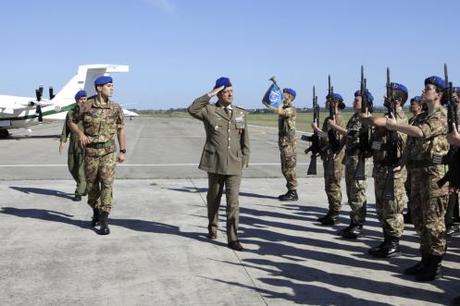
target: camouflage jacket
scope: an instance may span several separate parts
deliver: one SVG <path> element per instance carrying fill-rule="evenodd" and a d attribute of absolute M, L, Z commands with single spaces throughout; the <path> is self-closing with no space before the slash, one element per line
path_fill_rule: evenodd
<path fill-rule="evenodd" d="M 407 136 L 406 134 L 398 132 L 393 132 L 396 133 L 396 154 L 397 160 L 393 161 L 388 160 L 388 154 L 390 147 L 389 141 L 390 133 L 385 127 L 375 128 L 371 138 L 372 144 L 372 150 L 374 166 L 374 171 L 380 171 L 386 172 L 388 166 L 395 166 L 399 164 L 399 160 L 402 158 L 404 149 L 406 144 Z M 407 124 L 408 122 L 407 118 L 402 108 L 399 108 L 396 112 L 396 121 L 399 123 Z M 404 171 L 400 171 L 395 173 L 395 177 L 399 177 L 399 176 L 404 174 Z"/>
<path fill-rule="evenodd" d="M 346 126 L 347 132 L 347 134 L 345 140 L 345 146 L 346 154 L 349 156 L 355 156 L 359 154 L 359 135 L 362 125 L 362 124 L 359 119 L 359 113 L 354 113 L 352 117 L 349 120 Z"/>
<path fill-rule="evenodd" d="M 449 149 L 449 145 L 446 138 L 447 132 L 447 116 L 446 112 L 442 106 L 438 106 L 416 118 L 414 125 L 420 128 L 424 137 L 410 137 L 406 149 L 406 163 L 409 168 L 414 167 L 423 167 L 425 173 L 430 179 L 430 186 L 426 186 L 430 191 L 430 197 L 444 195 L 448 194 L 447 184 L 442 188 L 437 187 L 437 181 L 444 176 L 447 170 L 447 166 L 437 162 L 440 158 L 448 153 Z"/>
<path fill-rule="evenodd" d="M 292 145 L 296 145 L 296 130 L 295 126 L 296 120 L 296 110 L 295 106 L 291 103 L 283 105 L 283 109 L 284 113 L 280 113 L 278 117 L 279 144 L 279 146 Z"/>
<path fill-rule="evenodd" d="M 68 125 L 69 122 L 71 122 L 74 112 L 78 112 L 78 108 L 76 106 L 75 109 L 68 111 L 66 118 L 63 125 L 63 129 L 61 134 L 60 141 L 62 143 L 66 143 L 68 139 L 69 141 L 68 154 L 84 154 L 84 150 L 80 147 L 79 143 L 78 138 L 74 133 L 72 133 Z M 83 130 L 83 125 L 82 127 L 81 121 L 78 125 L 79 130 Z"/>
<path fill-rule="evenodd" d="M 120 128 L 124 127 L 124 117 L 122 109 L 118 104 L 110 100 L 106 103 L 101 101 L 96 97 L 92 97 L 87 100 L 84 106 L 78 113 L 74 113 L 72 121 L 78 124 L 81 120 L 83 127 L 83 133 L 90 138 L 90 142 L 85 149 L 85 154 L 88 156 L 102 156 L 115 151 L 115 145 L 114 138 Z"/>
<path fill-rule="evenodd" d="M 330 117 L 329 116 L 324 119 L 322 127 L 322 131 L 324 132 L 320 138 L 320 147 L 323 147 L 328 148 L 329 141 L 328 132 L 328 123 L 327 123 Z M 343 128 L 346 128 L 346 125 L 340 112 L 337 112 L 335 116 L 336 122 L 336 124 Z M 335 154 L 335 160 L 342 162 L 345 155 L 345 146 L 342 146 L 339 152 Z M 325 160 L 330 157 L 331 153 L 332 153 L 331 150 L 327 149 L 321 153 L 321 160 Z M 335 134 L 337 139 L 339 143 L 342 143 L 344 138 L 340 133 L 336 132 Z"/>

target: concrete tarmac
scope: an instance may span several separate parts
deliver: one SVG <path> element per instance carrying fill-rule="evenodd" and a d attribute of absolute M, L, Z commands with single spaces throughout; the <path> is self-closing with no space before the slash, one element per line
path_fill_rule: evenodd
<path fill-rule="evenodd" d="M 55 136 L 62 129 L 59 123 L 40 126 L 27 138 L 22 130 L 14 134 L 12 139 L 0 141 L 0 242 L 0 305 L 288 305 L 295 304 L 318 305 L 446 305 L 452 297 L 459 295 L 460 265 L 460 238 L 450 238 L 448 252 L 443 263 L 444 278 L 426 283 L 414 282 L 412 277 L 402 275 L 402 270 L 418 261 L 418 239 L 411 225 L 407 225 L 402 245 L 403 256 L 386 260 L 376 260 L 367 255 L 367 249 L 379 243 L 382 238 L 380 223 L 376 220 L 372 180 L 368 178 L 368 217 L 363 238 L 355 241 L 344 240 L 337 235 L 337 231 L 347 225 L 349 212 L 343 183 L 344 204 L 341 216 L 342 223 L 334 227 L 322 227 L 315 220 L 328 210 L 321 176 L 308 177 L 304 175 L 308 160 L 302 152 L 307 144 L 299 143 L 299 202 L 278 202 L 277 195 L 285 192 L 285 180 L 281 177 L 275 130 L 250 126 L 251 148 L 251 164 L 242 182 L 240 197 L 240 238 L 247 251 L 237 252 L 226 247 L 225 222 L 225 199 L 221 208 L 219 237 L 215 242 L 207 239 L 206 197 L 207 185 L 206 174 L 196 169 L 205 137 L 202 125 L 195 120 L 139 118 L 127 122 L 128 150 L 126 165 L 118 166 L 114 192 L 114 208 L 109 220 L 112 233 L 108 236 L 99 236 L 89 228 L 91 211 L 85 202 L 74 202 L 72 193 L 75 187 L 66 168 L 66 155 L 57 154 L 58 140 Z"/>

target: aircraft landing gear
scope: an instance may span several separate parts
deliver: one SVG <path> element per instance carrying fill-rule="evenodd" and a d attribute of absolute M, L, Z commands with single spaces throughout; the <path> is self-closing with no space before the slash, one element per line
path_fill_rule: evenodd
<path fill-rule="evenodd" d="M 0 129 L 0 139 L 3 139 L 9 137 L 9 133 L 7 129 Z"/>

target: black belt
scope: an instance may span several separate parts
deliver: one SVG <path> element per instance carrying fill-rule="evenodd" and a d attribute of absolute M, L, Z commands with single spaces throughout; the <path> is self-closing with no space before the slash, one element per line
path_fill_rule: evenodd
<path fill-rule="evenodd" d="M 91 148 L 97 149 L 106 148 L 110 147 L 114 145 L 114 141 L 113 140 L 109 140 L 111 141 L 103 142 L 91 143 L 86 145 L 86 147 Z"/>

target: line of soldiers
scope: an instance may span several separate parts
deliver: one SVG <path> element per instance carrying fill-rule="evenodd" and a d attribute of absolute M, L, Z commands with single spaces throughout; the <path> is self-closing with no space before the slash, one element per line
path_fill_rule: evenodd
<path fill-rule="evenodd" d="M 342 164 L 345 164 L 345 178 L 348 201 L 351 208 L 349 226 L 339 232 L 344 238 L 355 239 L 361 236 L 366 216 L 366 177 L 357 177 L 357 169 L 361 158 L 373 157 L 373 173 L 377 216 L 382 225 L 383 241 L 367 251 L 370 255 L 377 258 L 387 258 L 401 255 L 399 242 L 403 235 L 404 225 L 403 211 L 405 206 L 404 197 L 407 189 L 408 207 L 408 215 L 405 219 L 411 219 L 420 238 L 421 260 L 415 265 L 404 270 L 405 275 L 414 275 L 417 281 L 430 281 L 441 277 L 441 261 L 447 249 L 446 238 L 446 225 L 451 227 L 455 218 L 454 211 L 458 209 L 458 186 L 441 183 L 449 168 L 447 164 L 459 164 L 458 156 L 448 152 L 457 151 L 455 146 L 460 146 L 460 138 L 455 125 L 448 135 L 447 113 L 442 104 L 447 100 L 448 85 L 442 77 L 432 76 L 425 79 L 423 94 L 411 99 L 411 111 L 414 116 L 408 121 L 403 110 L 404 103 L 408 100 L 408 90 L 403 84 L 390 82 L 388 71 L 387 92 L 384 98 L 384 105 L 388 110 L 384 117 L 372 117 L 373 95 L 364 87 L 355 92 L 353 106 L 354 113 L 345 126 L 340 110 L 345 107 L 342 96 L 336 93 L 328 94 L 325 104 L 335 110 L 334 115 L 326 118 L 321 130 L 314 122 L 312 126 L 314 132 L 321 140 L 321 156 L 324 167 L 325 189 L 329 204 L 328 213 L 317 220 L 323 225 L 332 226 L 339 222 L 338 216 L 341 209 L 342 197 L 340 183 L 342 176 Z M 460 108 L 460 87 L 453 87 L 450 100 Z M 336 132 L 341 145 L 335 149 L 330 144 L 330 131 Z M 457 111 L 457 122 L 460 117 Z"/>

